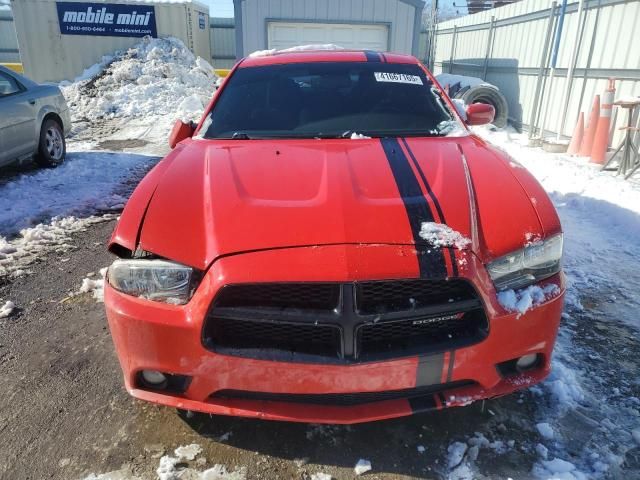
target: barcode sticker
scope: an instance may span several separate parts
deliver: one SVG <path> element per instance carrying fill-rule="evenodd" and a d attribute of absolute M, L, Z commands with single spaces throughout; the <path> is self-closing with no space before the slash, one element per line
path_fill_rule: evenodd
<path fill-rule="evenodd" d="M 422 79 L 419 76 L 395 73 L 381 72 L 374 72 L 374 75 L 377 82 L 383 82 L 400 83 L 418 85 L 423 85 Z"/>

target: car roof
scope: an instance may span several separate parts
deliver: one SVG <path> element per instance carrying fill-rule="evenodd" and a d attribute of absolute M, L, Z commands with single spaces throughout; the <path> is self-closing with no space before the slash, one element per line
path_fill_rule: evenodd
<path fill-rule="evenodd" d="M 366 50 L 329 50 L 317 49 L 319 50 L 270 51 L 258 52 L 243 59 L 237 68 L 241 68 L 279 64 L 300 63 L 327 62 L 375 62 L 401 64 L 418 64 L 419 62 L 416 58 L 410 55 Z"/>

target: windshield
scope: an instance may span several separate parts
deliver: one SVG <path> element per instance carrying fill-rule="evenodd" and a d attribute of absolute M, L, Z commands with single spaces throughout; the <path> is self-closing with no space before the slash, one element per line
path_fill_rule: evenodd
<path fill-rule="evenodd" d="M 439 92 L 418 65 L 401 64 L 337 62 L 328 63 L 289 64 L 242 68 L 238 69 L 229 80 L 205 123 L 204 138 L 260 139 L 265 138 L 347 138 L 354 134 L 372 137 L 403 136 L 444 136 L 460 126 L 446 106 Z"/>

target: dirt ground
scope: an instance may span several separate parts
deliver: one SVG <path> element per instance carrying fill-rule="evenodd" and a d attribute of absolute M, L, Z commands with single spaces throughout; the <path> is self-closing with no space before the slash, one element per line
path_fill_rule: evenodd
<path fill-rule="evenodd" d="M 299 424 L 186 414 L 131 399 L 124 389 L 121 373 L 109 334 L 103 304 L 96 302 L 91 293 L 69 297 L 79 290 L 83 277 L 109 265 L 113 258 L 104 248 L 115 223 L 108 220 L 72 237 L 76 250 L 62 254 L 51 253 L 29 267 L 34 273 L 0 285 L 0 299 L 12 299 L 19 308 L 11 317 L 0 320 L 0 480 L 84 479 L 93 473 L 120 472 L 104 479 L 155 479 L 160 457 L 179 446 L 197 443 L 204 452 L 190 466 L 201 470 L 215 464 L 225 465 L 230 471 L 243 470 L 247 479 L 309 479 L 313 473 L 323 472 L 337 479 L 355 478 L 353 467 L 360 458 L 372 461 L 373 469 L 362 478 L 381 479 L 448 478 L 447 449 L 454 441 L 465 441 L 478 433 L 509 446 L 483 448 L 475 462 L 476 478 L 530 480 L 532 466 L 538 459 L 535 447 L 541 438 L 534 427 L 552 399 L 548 395 L 531 390 L 471 406 L 388 421 L 346 427 Z M 587 365 L 592 372 L 595 404 L 588 402 L 558 418 L 555 427 L 570 449 L 568 453 L 578 460 L 586 452 L 597 452 L 602 441 L 610 445 L 617 441 L 603 426 L 628 404 L 630 396 L 640 396 L 638 339 L 633 330 L 614 321 L 625 302 L 596 301 L 584 303 L 585 310 L 564 317 L 561 334 L 574 336 L 576 364 Z M 623 460 L 618 470 L 611 470 L 604 478 L 640 478 L 640 447 L 619 452 Z M 628 302 L 622 287 L 612 286 L 611 292 L 600 292 L 592 298 L 606 299 L 613 295 Z M 630 265 L 627 277 L 640 276 Z M 626 395 L 621 395 L 618 387 L 626 389 Z"/>
<path fill-rule="evenodd" d="M 4 388 L 0 405 L 0 458 L 0 479 L 81 479 L 90 474 L 117 470 L 124 466 L 138 476 L 153 478 L 159 456 L 181 445 L 198 443 L 208 464 L 224 464 L 231 470 L 246 466 L 247 477 L 256 479 L 299 478 L 321 471 L 340 479 L 353 477 L 353 467 L 360 458 L 371 459 L 374 469 L 368 478 L 439 478 L 449 442 L 469 432 L 480 431 L 488 436 L 509 432 L 510 438 L 519 439 L 525 426 L 514 423 L 510 410 L 517 409 L 526 419 L 529 405 L 517 403 L 518 395 L 480 405 L 395 420 L 348 427 L 316 426 L 198 415 L 187 418 L 172 409 L 147 404 L 130 398 L 123 388 L 121 374 L 109 333 L 103 306 L 88 293 L 67 299 L 70 292 L 78 291 L 83 277 L 109 264 L 113 257 L 103 248 L 115 223 L 111 221 L 93 226 L 86 232 L 75 236 L 76 251 L 62 255 L 52 254 L 31 267 L 36 272 L 0 288 L 0 297 L 12 299 L 19 307 L 17 313 L 0 322 L 0 381 Z M 532 463 L 531 453 L 515 450 L 510 454 L 496 456 L 495 478 L 522 477 L 520 465 Z M 425 446 L 424 454 L 417 451 L 417 445 Z"/>

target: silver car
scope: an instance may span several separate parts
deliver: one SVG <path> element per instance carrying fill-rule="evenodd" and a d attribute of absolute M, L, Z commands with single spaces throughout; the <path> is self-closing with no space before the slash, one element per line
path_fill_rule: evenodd
<path fill-rule="evenodd" d="M 42 167 L 54 167 L 63 162 L 66 154 L 65 134 L 69 131 L 71 124 L 69 109 L 59 88 L 54 85 L 44 85 L 38 84 L 0 65 L 0 167 L 32 158 Z"/>

